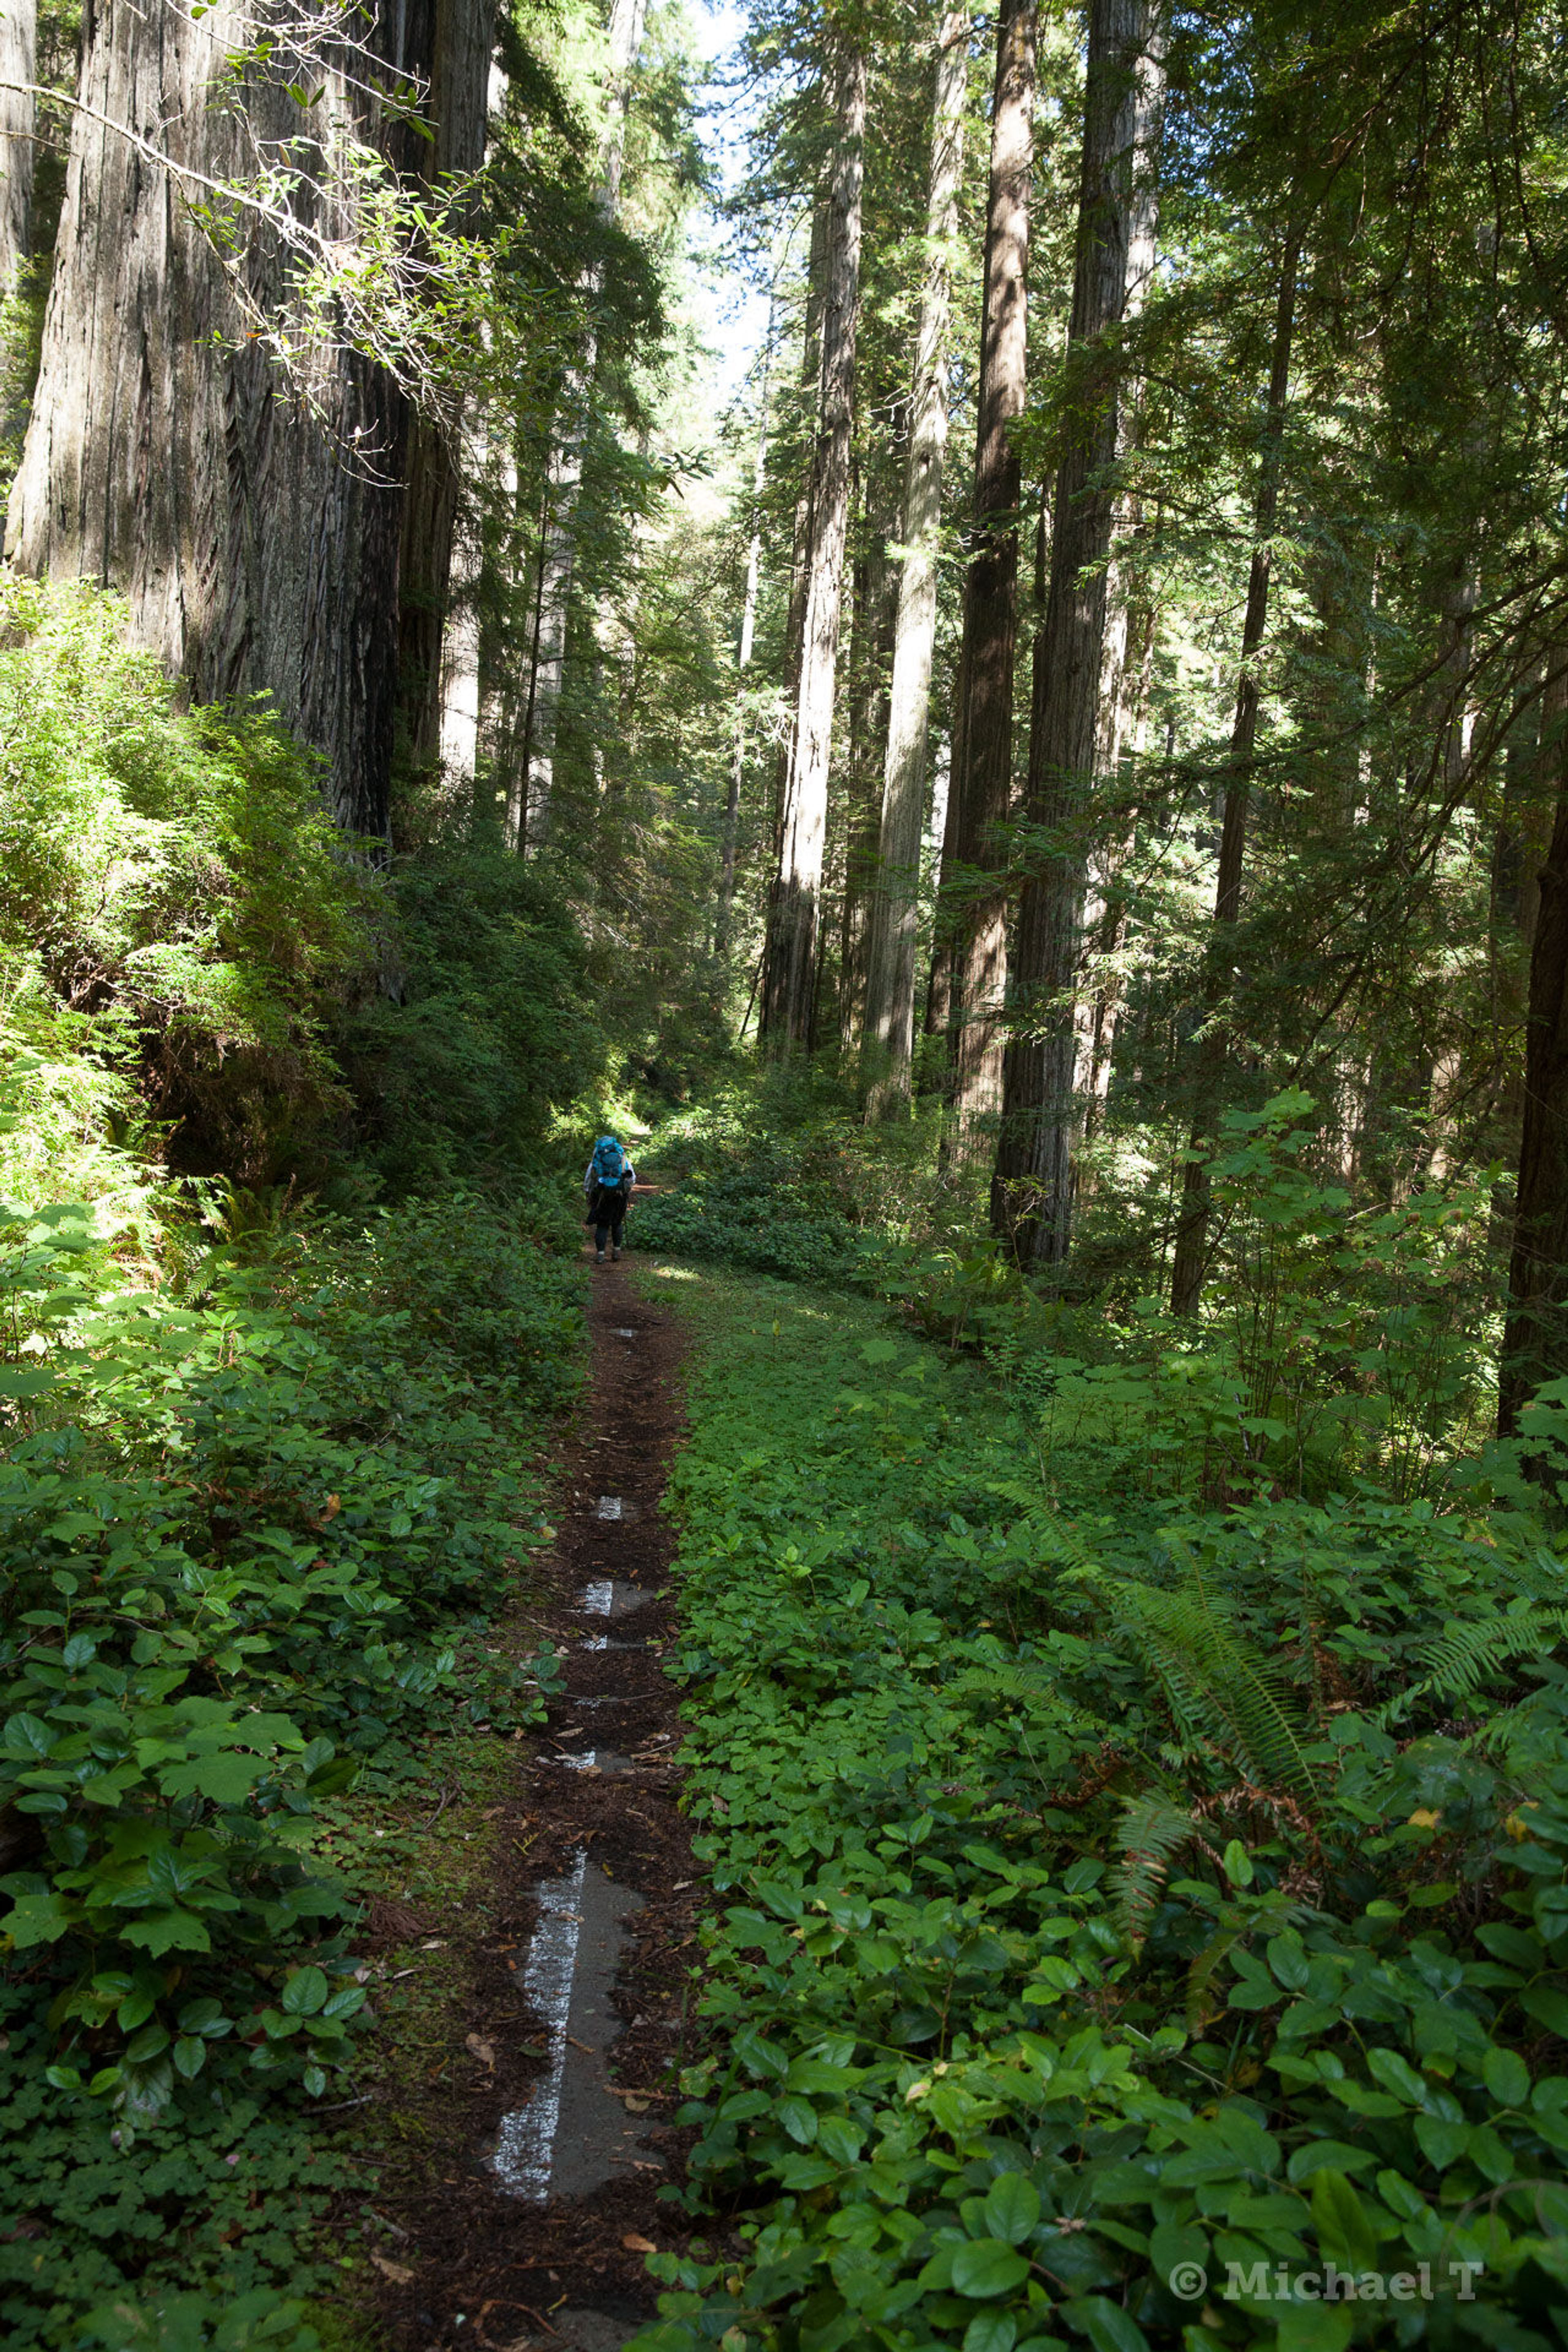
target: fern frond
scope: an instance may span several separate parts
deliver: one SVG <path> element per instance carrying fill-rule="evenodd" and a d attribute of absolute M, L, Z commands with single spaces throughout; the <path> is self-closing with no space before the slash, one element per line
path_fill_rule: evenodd
<path fill-rule="evenodd" d="M 1047 1557 L 1055 1562 L 1092 1577 L 1102 1574 L 1099 1561 L 1086 1548 L 1075 1530 L 1054 1511 L 1047 1510 L 1037 1520 L 1037 1528 L 1043 1539 Z"/>
<path fill-rule="evenodd" d="M 1163 1889 L 1173 1857 L 1185 1844 L 1196 1843 L 1213 1855 L 1197 1821 L 1161 1791 L 1152 1790 L 1132 1798 L 1123 1807 L 1118 1835 L 1122 1858 L 1110 1874 L 1117 1921 L 1134 1951 L 1142 1946 Z"/>
<path fill-rule="evenodd" d="M 1116 1588 L 1116 1597 L 1131 1621 L 1131 1630 L 1163 1687 L 1177 1720 L 1189 1734 L 1226 1748 L 1249 1778 L 1266 1787 L 1287 1790 L 1310 1811 L 1317 1808 L 1318 1792 L 1292 1720 L 1288 1686 L 1276 1670 L 1237 1634 L 1200 1590 L 1173 1592 L 1124 1583 Z"/>
<path fill-rule="evenodd" d="M 1568 1606 L 1568 1569 L 1546 1550 L 1538 1550 L 1531 1560 L 1516 1559 L 1508 1563 L 1508 1578 L 1522 1596 L 1547 1608 Z"/>
<path fill-rule="evenodd" d="M 1548 1653 L 1568 1632 L 1568 1609 L 1542 1609 L 1532 1606 L 1488 1623 L 1461 1623 L 1422 1654 L 1423 1675 L 1385 1704 L 1372 1719 L 1383 1729 L 1402 1719 L 1420 1701 L 1427 1697 L 1461 1698 L 1471 1696 L 1488 1675 L 1518 1657 Z"/>

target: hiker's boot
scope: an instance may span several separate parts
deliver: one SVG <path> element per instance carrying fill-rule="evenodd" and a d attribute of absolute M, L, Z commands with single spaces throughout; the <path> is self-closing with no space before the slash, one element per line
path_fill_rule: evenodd
<path fill-rule="evenodd" d="M 602 1265 L 605 1260 L 605 1250 L 601 1248 L 596 1251 L 595 1257 L 595 1263 Z"/>
<path fill-rule="evenodd" d="M 614 1262 L 619 1262 L 621 1255 L 621 1250 L 619 1245 L 615 1245 L 612 1251 L 612 1257 Z"/>

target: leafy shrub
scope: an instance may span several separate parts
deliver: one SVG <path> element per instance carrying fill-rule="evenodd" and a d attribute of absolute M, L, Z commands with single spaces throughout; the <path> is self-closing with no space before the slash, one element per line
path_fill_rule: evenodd
<path fill-rule="evenodd" d="M 174 689 L 156 662 L 124 646 L 119 605 L 85 585 L 4 580 L 0 596 L 0 1002 L 26 1003 L 40 978 L 52 1000 L 90 1025 L 80 1039 L 103 1064 L 135 1075 L 147 1109 L 162 1124 L 178 1123 L 177 1154 L 185 1167 L 223 1168 L 244 1181 L 268 1181 L 321 1148 L 346 1102 L 322 1033 L 324 1003 L 370 985 L 384 923 L 381 886 L 344 849 L 321 803 L 317 764 L 260 710 L 175 709 Z"/>
<path fill-rule="evenodd" d="M 187 1263 L 184 1287 L 132 1286 L 88 1206 L 0 1204 L 0 1854 L 10 1983 L 32 2027 L 16 2045 L 17 2109 L 91 2141 L 104 2187 L 141 2136 L 152 2172 L 185 2179 L 193 2112 L 251 2115 L 268 2088 L 319 2098 L 350 2056 L 365 2000 L 347 1944 L 353 1894 L 313 1862 L 316 1804 L 363 1772 L 396 1773 L 415 1739 L 481 1718 L 500 1733 L 540 1717 L 556 1667 L 549 1652 L 510 1667 L 480 1637 L 505 1589 L 498 1565 L 529 1541 L 523 1461 L 576 1377 L 581 1317 L 575 1268 L 494 1203 L 461 1198 L 381 1212 L 362 1226 L 317 1218 L 276 1219 Z M 85 2264 L 66 2299 L 73 2310 L 146 2267 L 150 2228 L 128 2187 L 114 2210 L 112 2259 Z M 16 2341 L 62 2341 L 44 2306 L 66 2292 L 48 2264 L 31 2301 L 16 2271 Z"/>
<path fill-rule="evenodd" d="M 538 1152 L 554 1105 L 570 1100 L 584 1086 L 605 1050 L 590 1002 L 584 947 L 564 905 L 531 866 L 487 841 L 437 839 L 394 870 L 399 968 L 397 991 L 366 1003 L 344 1026 L 340 1047 L 359 1100 L 367 1161 L 393 1195 L 432 1194 L 458 1183 L 506 1190 Z"/>
<path fill-rule="evenodd" d="M 1531 2352 L 1555 2340 L 1568 2268 L 1568 1574 L 1521 1519 L 1479 1526 L 1369 1494 L 1328 1507 L 1258 1498 L 1226 1511 L 1127 1493 L 1122 1448 L 1079 1433 L 1074 1471 L 1107 1455 L 1075 1508 L 1042 1479 L 1032 1398 L 880 1334 L 866 1311 L 749 1291 L 723 1299 L 693 1386 L 693 1443 L 679 1471 L 694 1809 L 716 1885 L 737 1898 L 713 1931 L 709 2006 L 728 2049 L 689 2073 L 696 2206 L 742 2210 L 743 2260 L 658 2259 L 664 2318 L 640 2342 L 685 2352 L 727 2330 L 736 2348 L 932 2347 L 1342 2347 L 1353 2341 L 1504 2344 Z M 1293 2301 L 1288 2282 L 1331 2264 L 1356 2276 L 1430 2273 L 1431 2300 Z"/>

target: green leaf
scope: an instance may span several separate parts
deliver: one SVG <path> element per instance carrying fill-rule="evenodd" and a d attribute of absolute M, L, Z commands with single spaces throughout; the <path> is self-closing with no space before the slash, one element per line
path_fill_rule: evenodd
<path fill-rule="evenodd" d="M 992 2238 L 1011 2245 L 1021 2245 L 1040 2221 L 1040 2199 L 1031 2181 L 1019 2172 L 1006 2172 L 994 2180 L 984 2199 L 984 2225 Z"/>
<path fill-rule="evenodd" d="M 1095 2352 L 1149 2352 L 1147 2338 L 1139 2325 L 1126 2310 L 1105 2296 L 1095 2294 L 1062 2304 L 1059 2315 L 1078 2332 L 1087 2335 Z"/>
<path fill-rule="evenodd" d="M 231 2030 L 232 2022 L 224 2013 L 221 2003 L 213 1996 L 203 1996 L 184 2005 L 179 2011 L 177 2021 L 182 2035 L 199 2035 L 205 2039 L 220 2038 Z"/>
<path fill-rule="evenodd" d="M 801 2147 L 809 2147 L 816 2142 L 817 2136 L 817 2116 L 809 2101 L 797 2095 L 790 2095 L 778 2099 L 774 2111 L 785 2132 Z"/>
<path fill-rule="evenodd" d="M 1327 2168 L 1315 2175 L 1310 2200 L 1312 2220 L 1321 2252 L 1356 2272 L 1376 2266 L 1376 2242 L 1366 2219 L 1364 2200 L 1342 2172 Z"/>
<path fill-rule="evenodd" d="M 1245 1846 L 1239 1840 L 1232 1839 L 1226 1843 L 1222 1855 L 1223 1867 L 1231 1885 L 1241 1887 L 1251 1886 L 1254 1879 L 1254 1867 Z"/>
<path fill-rule="evenodd" d="M 33 1714 L 24 1711 L 7 1717 L 5 1727 L 4 1743 L 6 1753 L 20 1757 L 39 1757 L 47 1755 L 56 1743 L 56 1736 L 41 1719 Z"/>
<path fill-rule="evenodd" d="M 1029 2264 L 1010 2247 L 991 2237 L 972 2242 L 956 2248 L 952 2256 L 952 2284 L 956 2293 L 972 2299 L 985 2299 L 1011 2293 L 1028 2278 Z"/>
<path fill-rule="evenodd" d="M 176 2073 L 185 2079 L 194 2079 L 202 2070 L 206 2059 L 206 2046 L 205 2041 L 193 2036 L 182 2036 L 174 2043 L 173 2061 Z"/>
<path fill-rule="evenodd" d="M 1561 2039 L 1568 2040 L 1568 1994 L 1549 1986 L 1533 1986 L 1521 1995 L 1521 2005 L 1534 2020 Z"/>
<path fill-rule="evenodd" d="M 1463 2121 L 1449 2121 L 1428 2114 L 1415 2118 L 1415 2136 L 1423 2154 L 1436 2171 L 1444 2171 L 1464 2154 L 1468 2147 L 1470 2126 Z"/>
<path fill-rule="evenodd" d="M 284 1986 L 279 2006 L 286 2016 L 296 2018 L 313 2015 L 322 2008 L 329 1996 L 329 1982 L 323 1971 L 318 1967 L 310 1966 L 294 1972 Z"/>
<path fill-rule="evenodd" d="M 1281 2312 L 1277 2340 L 1279 2352 L 1343 2352 L 1352 2338 L 1355 2322 L 1354 2311 L 1339 2305 L 1291 2303 Z"/>
<path fill-rule="evenodd" d="M 1515 2051 L 1493 2046 L 1488 2051 L 1483 2064 L 1483 2079 L 1488 2092 L 1500 2106 L 1513 2108 L 1524 2107 L 1530 2096 L 1530 2074 L 1524 2063 Z"/>
<path fill-rule="evenodd" d="M 7 1916 L 0 1919 L 0 1934 L 8 1935 L 19 1949 L 57 1941 L 73 1924 L 74 1913 L 64 1898 L 54 1892 L 20 1896 Z"/>
<path fill-rule="evenodd" d="M 837 2164 L 847 2167 L 857 2162 L 866 2137 L 864 2129 L 846 2117 L 829 2115 L 819 2118 L 816 2145 L 824 2155 Z"/>
<path fill-rule="evenodd" d="M 982 2313 L 970 2321 L 963 2339 L 963 2352 L 1013 2352 L 1017 2340 L 1017 2325 L 1010 2315 L 999 2313 Z"/>
<path fill-rule="evenodd" d="M 1513 2155 L 1498 2133 L 1489 2126 L 1479 2126 L 1470 2132 L 1467 2146 L 1467 2154 L 1485 2178 L 1495 2185 L 1501 2186 L 1513 2179 L 1517 2168 Z"/>
<path fill-rule="evenodd" d="M 1296 2150 L 1289 2160 L 1286 2178 L 1294 2185 L 1307 2180 L 1321 2170 L 1331 2169 L 1344 2173 L 1365 2168 L 1376 2161 L 1375 2152 L 1369 2150 L 1358 2150 L 1342 2142 L 1330 2140 L 1310 2144 Z"/>
<path fill-rule="evenodd" d="M 118 1930 L 122 1939 L 157 1958 L 171 1950 L 208 1951 L 211 1948 L 209 1932 L 198 1915 L 172 1907 L 163 1911 L 147 1913 Z"/>
<path fill-rule="evenodd" d="M 160 1771 L 158 1776 L 161 1791 L 169 1796 L 199 1793 L 218 1805 L 232 1806 L 243 1803 L 269 1769 L 265 1759 L 236 1750 L 205 1756 Z"/>

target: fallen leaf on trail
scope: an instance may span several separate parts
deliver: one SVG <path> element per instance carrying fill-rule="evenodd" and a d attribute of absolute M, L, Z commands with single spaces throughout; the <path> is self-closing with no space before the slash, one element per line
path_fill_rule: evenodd
<path fill-rule="evenodd" d="M 617 2095 L 628 2111 L 639 2114 L 647 2112 L 650 2105 L 649 2099 L 628 2091 L 619 2091 Z"/>
<path fill-rule="evenodd" d="M 394 2262 L 378 2252 L 371 2252 L 370 2261 L 393 2284 L 405 2284 L 411 2283 L 416 2275 L 412 2268 Z"/>
<path fill-rule="evenodd" d="M 489 2068 L 493 2068 L 495 2061 L 493 2046 L 476 2033 L 470 2033 L 466 2037 L 465 2045 L 468 2052 Z"/>
<path fill-rule="evenodd" d="M 658 2249 L 652 2242 L 634 2231 L 624 2235 L 621 2242 L 622 2245 L 626 2250 L 647 2253 L 656 2252 Z"/>
<path fill-rule="evenodd" d="M 435 1938 L 424 1941 L 419 1948 L 426 1951 L 445 1948 L 445 1939 Z"/>

